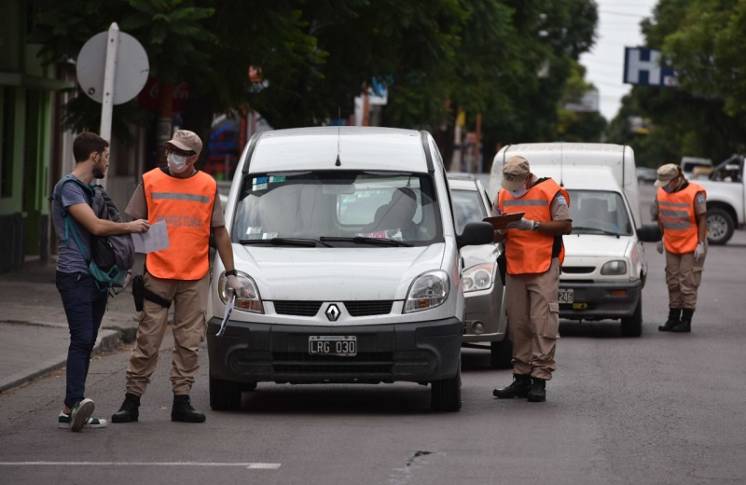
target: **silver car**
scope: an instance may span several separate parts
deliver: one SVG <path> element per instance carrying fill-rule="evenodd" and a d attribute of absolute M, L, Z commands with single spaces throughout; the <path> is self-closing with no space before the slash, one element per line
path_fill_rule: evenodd
<path fill-rule="evenodd" d="M 507 336 L 507 320 L 503 303 L 505 288 L 497 260 L 503 250 L 501 245 L 494 243 L 485 245 L 463 247 L 460 252 L 464 263 L 462 276 L 465 304 L 465 313 L 464 346 L 482 348 L 488 343 L 491 353 L 491 365 L 495 368 L 509 368 L 511 364 L 512 345 Z M 467 223 L 480 221 L 492 213 L 491 203 L 482 183 L 470 174 L 449 174 L 448 179 L 457 233 L 461 233 Z"/>

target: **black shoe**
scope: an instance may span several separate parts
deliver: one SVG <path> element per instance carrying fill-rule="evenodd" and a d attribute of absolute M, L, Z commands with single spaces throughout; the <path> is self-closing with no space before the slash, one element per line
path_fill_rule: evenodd
<path fill-rule="evenodd" d="M 516 397 L 525 398 L 527 395 L 531 386 L 530 376 L 526 375 L 514 374 L 514 381 L 509 385 L 502 388 L 497 388 L 493 390 L 493 395 L 499 399 L 508 399 Z"/>
<path fill-rule="evenodd" d="M 663 325 L 658 327 L 658 330 L 663 332 L 668 331 L 672 331 L 674 327 L 680 323 L 681 319 L 681 314 L 682 310 L 677 308 L 669 308 L 669 315 L 667 320 Z"/>
<path fill-rule="evenodd" d="M 691 333 L 691 322 L 693 315 L 694 309 L 683 309 L 682 315 L 680 323 L 675 326 L 671 329 L 671 332 L 680 333 Z"/>
<path fill-rule="evenodd" d="M 175 395 L 174 398 L 171 416 L 172 421 L 195 423 L 200 423 L 205 422 L 206 418 L 204 414 L 196 410 L 191 405 L 189 395 Z"/>
<path fill-rule="evenodd" d="M 528 402 L 542 402 L 546 401 L 546 380 L 532 377 L 531 380 L 531 386 L 527 396 Z"/>
<path fill-rule="evenodd" d="M 138 422 L 139 416 L 140 396 L 129 393 L 125 393 L 125 399 L 118 411 L 112 415 L 111 419 L 112 423 L 117 423 Z"/>

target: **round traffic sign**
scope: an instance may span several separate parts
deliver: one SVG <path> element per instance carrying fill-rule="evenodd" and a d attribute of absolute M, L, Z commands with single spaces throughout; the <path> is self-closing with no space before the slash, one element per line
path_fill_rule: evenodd
<path fill-rule="evenodd" d="M 137 39 L 127 33 L 119 32 L 114 84 L 113 104 L 120 104 L 130 101 L 142 90 L 148 78 L 149 72 L 149 63 L 146 51 Z M 108 32 L 104 31 L 93 36 L 83 45 L 78 56 L 76 68 L 77 79 L 82 89 L 89 97 L 98 102 L 102 103 Z"/>

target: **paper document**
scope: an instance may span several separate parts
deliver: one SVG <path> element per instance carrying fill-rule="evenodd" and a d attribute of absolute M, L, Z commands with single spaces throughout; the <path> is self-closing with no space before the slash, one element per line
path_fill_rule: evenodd
<path fill-rule="evenodd" d="M 135 233 L 131 234 L 133 240 L 135 252 L 138 253 L 148 253 L 162 250 L 169 247 L 169 243 L 167 227 L 165 220 L 161 220 L 151 225 L 148 231 L 144 233 Z"/>
<path fill-rule="evenodd" d="M 234 292 L 225 307 L 224 316 L 218 331 L 216 334 L 217 336 L 222 337 L 225 331 L 226 326 L 235 305 L 235 299 L 236 297 Z"/>

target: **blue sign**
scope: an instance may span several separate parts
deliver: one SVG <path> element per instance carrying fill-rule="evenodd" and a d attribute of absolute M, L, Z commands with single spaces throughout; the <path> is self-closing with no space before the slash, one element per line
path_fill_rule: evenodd
<path fill-rule="evenodd" d="M 661 65 L 661 60 L 662 56 L 660 51 L 643 47 L 625 47 L 624 76 L 623 83 L 645 86 L 673 86 L 677 85 L 677 79 L 674 69 L 666 65 Z"/>

